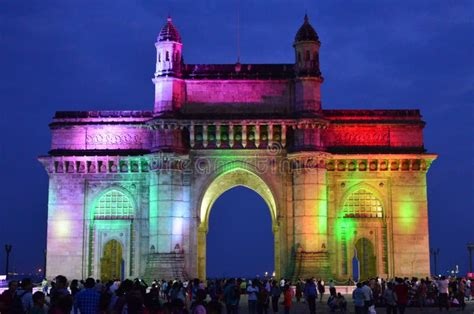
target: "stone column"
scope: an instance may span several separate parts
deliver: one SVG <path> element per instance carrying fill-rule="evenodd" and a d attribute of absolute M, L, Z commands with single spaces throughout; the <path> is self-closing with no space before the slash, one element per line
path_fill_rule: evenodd
<path fill-rule="evenodd" d="M 189 128 L 190 140 L 190 146 L 193 148 L 195 145 L 195 129 L 194 124 L 192 121 L 191 124 Z"/>
<path fill-rule="evenodd" d="M 78 175 L 67 173 L 60 174 L 50 174 L 49 185 L 48 208 L 47 251 L 47 278 L 51 279 L 58 275 L 65 275 L 69 278 L 85 278 L 87 275 L 87 259 L 85 250 L 89 244 L 89 230 L 84 222 L 91 222 L 89 213 L 86 209 L 85 202 L 85 188 L 84 179 Z"/>
<path fill-rule="evenodd" d="M 286 145 L 286 124 L 283 123 L 281 126 L 281 141 L 282 147 L 285 147 Z"/>
<path fill-rule="evenodd" d="M 260 142 L 260 126 L 261 125 L 257 124 L 255 126 L 255 144 L 256 148 L 259 148 Z"/>
<path fill-rule="evenodd" d="M 391 220 L 393 229 L 392 240 L 392 247 L 393 251 L 389 256 L 393 263 L 393 275 L 400 276 L 411 276 L 424 277 L 430 275 L 430 262 L 429 239 L 427 193 L 426 178 L 426 172 L 419 170 L 412 170 L 410 171 L 396 171 L 391 173 Z"/>
<path fill-rule="evenodd" d="M 229 123 L 229 135 L 228 133 L 229 139 L 229 146 L 231 149 L 234 145 L 234 133 L 233 124 Z"/>
<path fill-rule="evenodd" d="M 292 185 L 293 215 L 292 220 L 294 239 L 294 247 L 297 254 L 295 263 L 296 267 L 296 272 L 302 277 L 309 277 L 314 276 L 324 278 L 328 278 L 330 271 L 327 250 L 328 245 L 327 240 L 327 225 L 328 221 L 327 210 L 327 198 L 326 169 L 318 163 L 323 157 L 313 153 L 295 153 L 291 158 L 293 162 L 292 172 L 293 178 Z"/>
<path fill-rule="evenodd" d="M 269 124 L 267 129 L 268 135 L 268 144 L 271 145 L 273 141 L 273 124 Z"/>
<path fill-rule="evenodd" d="M 248 124 L 244 123 L 242 125 L 242 146 L 245 148 L 247 145 L 247 125 Z"/>
<path fill-rule="evenodd" d="M 216 135 L 215 133 L 216 143 L 216 147 L 218 147 L 218 149 L 221 145 L 221 136 L 220 123 L 216 123 L 215 125 Z"/>
<path fill-rule="evenodd" d="M 197 251 L 198 259 L 198 278 L 204 281 L 204 280 L 208 279 L 206 277 L 206 244 L 207 230 L 204 226 L 200 225 L 198 229 L 198 253 Z"/>
<path fill-rule="evenodd" d="M 202 133 L 203 141 L 203 146 L 205 149 L 208 145 L 208 126 L 207 124 L 203 124 L 202 129 L 203 135 Z"/>

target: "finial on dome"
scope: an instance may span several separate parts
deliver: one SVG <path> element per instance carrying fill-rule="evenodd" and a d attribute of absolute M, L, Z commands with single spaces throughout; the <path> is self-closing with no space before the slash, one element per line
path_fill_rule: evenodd
<path fill-rule="evenodd" d="M 319 42 L 319 38 L 316 32 L 309 22 L 309 18 L 307 13 L 305 13 L 303 26 L 301 26 L 296 34 L 295 38 L 295 42 L 308 41 L 312 41 Z"/>
<path fill-rule="evenodd" d="M 172 41 L 181 43 L 181 37 L 175 26 L 173 25 L 171 16 L 169 15 L 168 14 L 167 22 L 162 28 L 158 36 L 157 40 L 158 42 L 167 41 Z"/>

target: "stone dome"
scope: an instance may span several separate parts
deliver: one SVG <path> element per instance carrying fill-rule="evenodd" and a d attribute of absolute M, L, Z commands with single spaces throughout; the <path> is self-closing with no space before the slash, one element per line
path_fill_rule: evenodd
<path fill-rule="evenodd" d="M 305 14 L 304 21 L 303 25 L 301 26 L 296 34 L 295 38 L 295 42 L 308 41 L 314 41 L 319 42 L 319 38 L 315 30 L 309 22 L 309 20 L 307 14 Z"/>
<path fill-rule="evenodd" d="M 181 37 L 178 31 L 174 25 L 173 26 L 171 17 L 168 17 L 167 22 L 162 28 L 157 38 L 158 43 L 159 42 L 168 41 L 172 41 L 181 43 Z"/>

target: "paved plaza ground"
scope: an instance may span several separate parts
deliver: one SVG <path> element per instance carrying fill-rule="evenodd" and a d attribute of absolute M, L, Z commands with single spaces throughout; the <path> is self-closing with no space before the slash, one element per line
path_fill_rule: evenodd
<path fill-rule="evenodd" d="M 441 313 L 437 307 L 429 307 L 425 308 L 421 311 L 416 307 L 408 307 L 405 312 L 406 314 L 421 313 Z M 309 311 L 307 303 L 296 303 L 295 299 L 290 313 L 309 313 Z M 316 313 L 330 313 L 329 309 L 326 302 L 327 300 L 327 296 L 325 296 L 322 303 L 317 302 L 316 309 Z M 248 312 L 246 296 L 242 296 L 242 297 L 239 309 L 239 314 L 247 314 Z M 474 314 L 474 301 L 466 302 L 466 307 L 463 313 Z M 347 312 L 345 313 L 355 313 L 353 303 L 349 295 L 345 296 L 348 303 Z M 385 307 L 379 307 L 375 309 L 377 313 L 386 313 Z M 451 308 L 448 312 L 460 312 L 460 308 Z M 279 313 L 284 313 L 284 309 L 281 305 L 279 308 Z M 273 313 L 270 308 L 268 313 L 271 314 Z M 446 310 L 441 311 L 446 313 Z M 334 313 L 340 313 L 339 311 Z"/>

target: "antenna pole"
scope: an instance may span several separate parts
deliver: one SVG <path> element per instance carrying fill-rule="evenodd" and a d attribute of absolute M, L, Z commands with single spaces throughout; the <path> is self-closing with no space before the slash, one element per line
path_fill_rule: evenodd
<path fill-rule="evenodd" d="M 237 0 L 237 63 L 240 63 L 240 0 Z"/>

